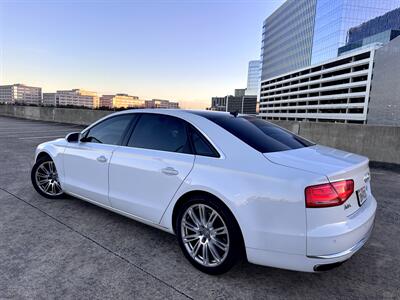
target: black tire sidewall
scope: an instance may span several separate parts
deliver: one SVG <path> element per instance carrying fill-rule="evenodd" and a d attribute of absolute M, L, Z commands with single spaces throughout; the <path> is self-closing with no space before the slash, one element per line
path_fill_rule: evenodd
<path fill-rule="evenodd" d="M 48 161 L 52 161 L 52 159 L 48 158 L 40 158 L 42 159 L 38 159 L 32 168 L 31 173 L 31 181 L 33 186 L 38 193 L 42 196 L 49 199 L 57 199 L 62 198 L 66 195 L 63 193 L 59 195 L 49 195 L 43 192 L 37 184 L 36 181 L 36 172 L 38 167 L 43 163 Z"/>
<path fill-rule="evenodd" d="M 192 265 L 201 271 L 213 275 L 218 275 L 226 272 L 233 267 L 242 254 L 241 232 L 231 212 L 223 205 L 222 205 L 212 197 L 209 198 L 204 196 L 196 196 L 191 198 L 183 204 L 178 213 L 175 226 L 175 231 L 177 238 L 179 244 L 183 253 Z M 194 204 L 204 204 L 216 210 L 226 224 L 228 231 L 230 244 L 227 256 L 221 265 L 213 267 L 204 266 L 200 264 L 192 258 L 186 249 L 181 236 L 181 221 L 187 209 Z"/>

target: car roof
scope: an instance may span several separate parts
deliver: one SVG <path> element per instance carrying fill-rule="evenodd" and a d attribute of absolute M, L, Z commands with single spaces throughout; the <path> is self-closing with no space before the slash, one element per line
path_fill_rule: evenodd
<path fill-rule="evenodd" d="M 157 113 L 175 116 L 190 115 L 196 115 L 207 118 L 209 117 L 216 116 L 227 115 L 230 113 L 226 112 L 217 111 L 201 110 L 196 110 L 176 109 L 155 109 L 149 108 L 151 109 L 130 109 L 118 112 L 113 115 L 131 113 Z"/>

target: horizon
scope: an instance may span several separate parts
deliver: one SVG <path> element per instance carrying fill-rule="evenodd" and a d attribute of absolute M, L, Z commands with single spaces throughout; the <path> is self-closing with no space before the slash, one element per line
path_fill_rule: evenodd
<path fill-rule="evenodd" d="M 100 95 L 123 93 L 145 99 L 165 99 L 179 102 L 182 108 L 202 109 L 210 105 L 212 97 L 233 94 L 234 89 L 245 88 L 247 83 L 247 70 L 249 61 L 260 59 L 262 22 L 282 4 L 284 0 L 258 1 L 156 1 L 85 1 L 81 2 L 49 1 L 15 2 L 7 1 L 0 3 L 1 68 L 0 75 L 0 84 L 22 83 L 31 86 L 40 86 L 45 93 L 78 88 L 96 92 Z M 15 22 L 16 18 L 25 22 Z"/>

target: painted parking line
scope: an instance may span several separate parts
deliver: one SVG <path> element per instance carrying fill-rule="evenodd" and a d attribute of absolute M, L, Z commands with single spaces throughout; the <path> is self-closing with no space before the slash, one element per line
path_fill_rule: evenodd
<path fill-rule="evenodd" d="M 60 136 L 64 137 L 70 132 L 66 131 L 61 133 L 49 131 L 47 132 L 41 132 L 33 134 L 27 133 L 16 135 L 0 135 L 1 140 L 2 139 L 7 138 L 26 138 L 38 136 L 46 136 L 46 134 L 51 135 L 52 133 L 55 134 L 51 136 Z"/>
<path fill-rule="evenodd" d="M 48 128 L 55 128 L 56 130 L 64 128 L 71 129 L 76 129 L 80 127 L 66 126 L 34 126 L 28 125 L 30 126 L 11 127 L 3 127 L 3 129 L 0 125 L 0 132 L 5 131 L 22 130 L 27 128 L 28 127 L 30 129 L 40 130 L 44 130 Z M 81 127 L 79 128 L 83 128 L 85 127 Z"/>
<path fill-rule="evenodd" d="M 64 132 L 66 133 L 71 132 L 70 130 L 66 129 L 62 129 L 58 130 L 49 130 L 31 131 L 25 131 L 17 132 L 13 131 L 9 132 L 0 132 L 0 136 L 5 137 L 9 136 L 11 137 L 20 134 L 26 135 L 31 134 L 45 133 L 60 132 Z M 4 135 L 6 136 L 2 136 L 2 134 Z"/>
<path fill-rule="evenodd" d="M 20 140 L 37 139 L 42 138 L 62 138 L 62 136 L 58 135 L 56 136 L 41 136 L 29 137 L 25 137 L 17 138 Z"/>

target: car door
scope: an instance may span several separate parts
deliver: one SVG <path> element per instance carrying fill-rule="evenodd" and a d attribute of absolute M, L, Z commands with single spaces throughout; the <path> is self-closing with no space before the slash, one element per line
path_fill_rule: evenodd
<path fill-rule="evenodd" d="M 135 114 L 124 114 L 108 118 L 90 128 L 83 133 L 80 141 L 76 143 L 69 143 L 66 148 L 63 157 L 65 181 L 63 185 L 64 190 L 71 193 L 105 205 L 110 206 L 108 198 L 108 169 L 110 160 L 113 152 L 121 143 L 124 136 L 128 130 L 135 117 Z"/>
<path fill-rule="evenodd" d="M 158 223 L 170 201 L 193 167 L 195 157 L 192 153 L 188 135 L 187 123 L 183 120 L 175 117 L 161 114 L 143 113 L 135 126 L 127 144 L 116 149 L 111 159 L 109 173 L 109 198 L 113 207 L 151 222 Z"/>

